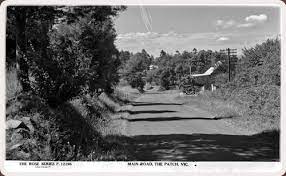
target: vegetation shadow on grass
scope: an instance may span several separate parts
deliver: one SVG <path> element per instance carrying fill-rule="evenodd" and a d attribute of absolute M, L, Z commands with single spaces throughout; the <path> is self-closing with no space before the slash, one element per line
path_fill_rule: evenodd
<path fill-rule="evenodd" d="M 75 145 L 75 151 L 74 155 L 72 159 L 75 160 L 90 160 L 88 161 L 97 160 L 126 160 L 131 157 L 132 157 L 129 153 L 127 148 L 123 145 L 120 139 L 120 135 L 113 135 L 112 137 L 108 136 L 104 136 L 97 130 L 96 126 L 99 125 L 96 118 L 104 118 L 102 117 L 98 117 L 94 114 L 91 116 L 84 117 L 81 113 L 76 110 L 74 106 L 69 103 L 65 103 L 58 109 L 63 115 L 59 122 L 61 127 L 65 128 L 70 130 L 68 137 L 68 139 L 72 145 Z M 104 105 L 108 106 L 107 104 Z"/>
<path fill-rule="evenodd" d="M 21 94 L 6 103 L 7 108 L 6 115 L 8 120 L 16 120 L 24 122 L 30 128 L 21 128 L 20 126 L 16 129 L 12 129 L 6 130 L 6 159 L 9 160 L 57 160 L 68 161 L 66 160 L 79 161 L 108 160 L 125 160 L 129 157 L 126 148 L 121 145 L 120 141 L 111 141 L 102 136 L 97 127 L 98 121 L 103 117 L 94 112 L 98 111 L 95 104 L 90 104 L 86 101 L 77 100 L 72 103 L 68 102 L 62 104 L 55 108 L 50 108 L 43 100 L 36 96 L 31 94 Z M 83 108 L 87 105 L 89 108 L 85 109 Z M 78 108 L 74 106 L 78 104 Z"/>

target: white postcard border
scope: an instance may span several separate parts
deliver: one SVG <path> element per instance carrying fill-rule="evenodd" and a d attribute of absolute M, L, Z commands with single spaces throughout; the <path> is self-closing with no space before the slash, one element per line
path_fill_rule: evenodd
<path fill-rule="evenodd" d="M 1 119 L 0 123 L 1 127 L 1 139 L 4 139 L 0 141 L 1 147 L 1 166 L 0 171 L 5 175 L 40 175 L 48 175 L 52 173 L 55 175 L 55 173 L 61 174 L 66 173 L 70 175 L 78 175 L 96 173 L 103 175 L 114 174 L 136 175 L 142 175 L 142 173 L 156 173 L 156 175 L 166 175 L 173 174 L 188 175 L 191 173 L 198 175 L 214 174 L 227 175 L 231 174 L 264 175 L 283 175 L 286 170 L 286 151 L 286 134 L 285 128 L 286 120 L 282 117 L 286 115 L 286 109 L 285 102 L 286 92 L 282 90 L 286 90 L 285 82 L 286 78 L 285 70 L 286 70 L 285 52 L 286 48 L 286 32 L 285 28 L 286 24 L 286 5 L 282 2 L 278 0 L 242 0 L 238 1 L 222 0 L 218 1 L 212 0 L 155 0 L 108 0 L 83 0 L 79 1 L 73 0 L 6 0 L 1 5 L 1 19 L 0 23 L 1 39 L 1 50 L 0 55 L 1 59 L 0 66 L 0 87 L 0 105 Z M 140 166 L 128 166 L 128 162 L 104 162 L 100 161 L 96 162 L 66 162 L 73 164 L 70 166 L 59 166 L 61 167 L 52 166 L 49 168 L 41 168 L 20 166 L 21 161 L 5 161 L 5 86 L 5 34 L 6 28 L 5 24 L 6 16 L 6 12 L 5 8 L 10 5 L 88 5 L 171 5 L 184 5 L 199 6 L 204 5 L 219 6 L 267 6 L 280 7 L 281 11 L 280 25 L 281 29 L 281 102 L 281 118 L 280 153 L 280 162 L 187 162 L 190 167 L 176 167 L 164 166 L 160 167 Z M 135 161 L 139 163 L 141 161 Z"/>

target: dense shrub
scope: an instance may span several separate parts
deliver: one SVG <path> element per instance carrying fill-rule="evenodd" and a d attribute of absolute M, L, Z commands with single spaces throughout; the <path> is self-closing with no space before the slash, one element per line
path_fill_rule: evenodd
<path fill-rule="evenodd" d="M 237 70 L 237 74 L 235 78 L 232 82 L 224 84 L 221 89 L 217 91 L 218 95 L 226 100 L 232 100 L 237 102 L 237 103 L 245 105 L 246 108 L 249 115 L 258 115 L 260 116 L 278 119 L 280 118 L 280 40 L 276 39 L 269 39 L 267 41 L 252 48 L 243 50 L 243 57 L 239 61 Z"/>
<path fill-rule="evenodd" d="M 14 65 L 10 63 L 18 63 L 17 75 L 22 87 L 25 92 L 31 91 L 43 98 L 52 106 L 56 106 L 63 103 L 80 94 L 88 92 L 98 94 L 104 91 L 111 93 L 114 86 L 119 81 L 119 76 L 117 72 L 120 62 L 114 42 L 116 35 L 113 22 L 113 17 L 117 15 L 124 7 L 103 6 L 89 7 L 22 7 L 8 7 L 8 24 L 7 28 L 12 30 L 8 32 L 9 41 L 14 41 L 16 44 L 17 54 L 14 59 L 11 54 L 7 55 L 7 65 Z M 7 45 L 7 51 L 13 51 L 13 45 Z"/>
<path fill-rule="evenodd" d="M 243 57 L 239 60 L 239 64 L 237 70 L 237 75 L 235 78 L 235 84 L 240 85 L 238 84 L 243 84 L 247 87 L 255 85 L 264 85 L 262 84 L 275 85 L 280 86 L 280 39 L 268 39 L 267 41 L 259 45 L 258 44 L 254 47 L 249 49 L 243 49 Z"/>
<path fill-rule="evenodd" d="M 175 74 L 173 69 L 171 68 L 170 68 L 166 67 L 168 68 L 163 68 L 160 72 L 160 86 L 165 89 L 168 90 L 169 90 L 171 85 L 172 87 L 175 83 Z"/>
<path fill-rule="evenodd" d="M 219 88 L 223 85 L 227 83 L 229 78 L 228 74 L 224 73 L 219 73 L 221 74 L 217 74 L 213 76 L 214 80 L 213 81 L 215 86 L 217 86 Z"/>
<path fill-rule="evenodd" d="M 126 61 L 126 65 L 123 68 L 123 76 L 126 81 L 134 88 L 136 88 L 140 91 L 143 91 L 143 88 L 145 84 L 145 82 L 142 77 L 146 77 L 147 71 L 152 61 L 152 57 L 143 49 L 142 51 L 135 54 L 130 57 L 130 59 Z"/>
<path fill-rule="evenodd" d="M 138 72 L 130 76 L 129 77 L 127 80 L 131 86 L 132 88 L 136 88 L 141 92 L 143 92 L 143 90 L 145 83 L 143 79 L 142 78 L 142 73 Z"/>
<path fill-rule="evenodd" d="M 160 82 L 159 77 L 157 72 L 160 70 L 156 69 L 151 69 L 153 70 L 148 70 L 147 73 L 146 78 L 146 82 L 152 84 L 150 83 L 154 83 L 158 85 L 159 85 L 159 80 Z"/>

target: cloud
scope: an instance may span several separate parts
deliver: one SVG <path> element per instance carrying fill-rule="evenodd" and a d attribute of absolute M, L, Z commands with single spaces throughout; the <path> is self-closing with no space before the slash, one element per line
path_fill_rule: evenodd
<path fill-rule="evenodd" d="M 264 14 L 259 14 L 261 15 L 251 15 L 245 18 L 245 22 L 247 23 L 238 24 L 237 27 L 240 28 L 247 28 L 251 27 L 256 26 L 259 24 L 264 23 L 266 20 L 267 22 L 268 17 Z"/>
<path fill-rule="evenodd" d="M 118 34 L 115 43 L 119 50 L 127 50 L 134 53 L 140 51 L 144 48 L 147 52 L 157 57 L 161 50 L 164 50 L 169 53 L 174 53 L 177 49 L 178 51 L 191 50 L 194 48 L 201 49 L 211 49 L 211 47 L 219 47 L 219 49 L 224 48 L 223 46 L 224 42 L 217 42 L 220 41 L 225 41 L 230 39 L 226 38 L 232 34 L 224 34 L 220 32 L 191 33 L 179 33 L 172 31 L 166 33 L 148 32 L 135 32 L 120 34 Z"/>
<path fill-rule="evenodd" d="M 268 19 L 267 15 L 263 14 L 259 14 L 261 15 L 252 15 L 245 17 L 244 22 L 239 22 L 232 20 L 222 20 L 220 19 L 215 22 L 215 24 L 218 29 L 222 29 L 235 28 L 248 28 L 256 26 L 263 23 Z"/>
<path fill-rule="evenodd" d="M 126 41 L 131 40 L 143 40 L 147 41 L 152 39 L 153 40 L 158 40 L 156 41 L 165 40 L 175 40 L 179 39 L 180 40 L 193 39 L 198 40 L 196 39 L 214 38 L 218 36 L 214 33 L 199 33 L 189 34 L 191 33 L 185 34 L 180 34 L 173 31 L 169 31 L 168 33 L 164 33 L 148 32 L 144 33 L 138 32 L 134 32 L 122 34 L 119 34 L 117 37 L 118 40 L 122 40 Z"/>
<path fill-rule="evenodd" d="M 216 22 L 216 26 L 223 29 L 231 28 L 231 27 L 235 26 L 236 22 L 233 20 L 223 21 L 225 20 L 217 20 Z"/>
<path fill-rule="evenodd" d="M 138 32 L 134 32 L 136 33 L 132 33 L 120 34 L 117 36 L 117 39 L 121 39 L 126 40 L 138 38 L 137 39 L 151 38 L 155 38 L 159 37 L 159 34 L 155 32 L 148 32 L 144 33 Z"/>
<path fill-rule="evenodd" d="M 199 50 L 203 49 L 207 50 L 209 49 L 218 51 L 225 48 L 235 48 L 240 49 L 249 46 L 253 46 L 257 43 L 260 43 L 266 39 L 274 35 L 275 34 L 261 33 L 257 33 L 257 31 L 242 32 L 238 30 L 232 30 L 230 31 L 219 31 L 215 32 L 195 33 L 179 33 L 172 31 L 166 33 L 148 32 L 135 32 L 120 34 L 119 33 L 117 37 L 115 43 L 119 50 L 127 50 L 134 53 L 138 52 L 144 49 L 150 54 L 154 55 L 155 57 L 159 55 L 161 50 L 163 50 L 169 53 L 175 53 L 176 50 L 181 51 L 185 50 L 190 51 L 194 48 L 196 48 Z"/>
<path fill-rule="evenodd" d="M 261 23 L 265 22 L 267 19 L 268 18 L 267 15 L 263 14 L 259 14 L 261 15 L 251 15 L 245 18 L 246 23 L 247 22 L 260 23 Z"/>
<path fill-rule="evenodd" d="M 246 28 L 255 26 L 255 24 L 253 23 L 241 23 L 243 24 L 238 24 L 237 27 L 240 28 Z"/>
<path fill-rule="evenodd" d="M 224 23 L 224 21 L 222 20 L 217 20 L 216 23 L 217 26 L 222 26 Z"/>
<path fill-rule="evenodd" d="M 116 45 L 119 49 L 128 50 L 132 52 L 136 52 L 141 50 L 143 47 L 147 51 L 154 55 L 158 55 L 162 49 L 166 51 L 171 53 L 177 50 L 181 51 L 191 49 L 195 48 L 193 47 L 200 48 L 197 46 L 203 45 L 206 43 L 211 43 L 215 44 L 216 40 L 219 36 L 216 32 L 204 33 L 178 33 L 171 31 L 166 33 L 146 32 L 147 33 L 134 32 L 122 34 L 118 34 L 116 40 Z"/>
<path fill-rule="evenodd" d="M 229 37 L 221 37 L 216 40 L 218 41 L 226 41 L 230 40 Z"/>

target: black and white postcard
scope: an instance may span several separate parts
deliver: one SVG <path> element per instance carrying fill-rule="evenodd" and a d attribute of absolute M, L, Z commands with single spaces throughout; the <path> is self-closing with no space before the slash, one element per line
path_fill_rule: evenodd
<path fill-rule="evenodd" d="M 191 174 L 204 175 L 283 175 L 285 171 L 285 121 L 283 117 L 285 109 L 285 42 L 285 5 L 282 1 L 264 0 L 250 2 L 244 1 L 239 2 L 231 1 L 220 2 L 208 0 L 200 1 L 111 1 L 36 1 L 2 1 L 1 8 L 1 171 L 4 175 L 50 175 L 54 173 L 76 175 L 92 174 L 127 175 L 145 174 L 158 175 L 187 175 Z"/>

